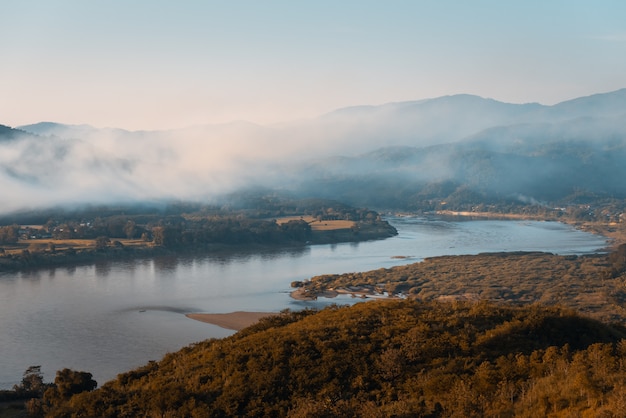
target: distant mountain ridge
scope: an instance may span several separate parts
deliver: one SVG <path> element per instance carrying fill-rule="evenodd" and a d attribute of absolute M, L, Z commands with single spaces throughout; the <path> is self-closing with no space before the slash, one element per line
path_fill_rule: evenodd
<path fill-rule="evenodd" d="M 51 122 L 42 122 L 16 127 L 21 130 L 39 135 L 80 138 L 100 133 L 135 136 L 141 135 L 190 134 L 211 136 L 218 135 L 232 136 L 236 133 L 257 136 L 269 135 L 280 138 L 292 137 L 302 141 L 326 141 L 330 139 L 339 143 L 337 151 L 341 153 L 347 151 L 352 147 L 366 151 L 392 145 L 424 146 L 455 142 L 466 139 L 489 129 L 513 125 L 547 123 L 554 124 L 585 117 L 600 118 L 626 118 L 626 88 L 612 92 L 596 94 L 569 100 L 550 106 L 537 103 L 514 104 L 467 94 L 460 94 L 420 100 L 341 108 L 310 120 L 278 126 L 262 126 L 243 121 L 214 125 L 203 125 L 164 131 L 131 131 L 115 128 L 98 129 L 88 125 L 69 125 Z"/>
<path fill-rule="evenodd" d="M 8 126 L 0 124 L 0 141 L 7 140 L 15 139 L 25 135 L 28 135 L 29 133 L 23 130 L 12 128 Z"/>
<path fill-rule="evenodd" d="M 590 193 L 608 197 L 626 198 L 626 186 L 622 180 L 626 175 L 626 88 L 615 92 L 584 97 L 549 106 L 535 104 L 511 105 L 475 96 L 460 95 L 422 101 L 385 105 L 381 107 L 348 109 L 351 117 L 365 118 L 363 113 L 387 112 L 394 107 L 394 114 L 415 112 L 415 108 L 426 109 L 425 114 L 435 113 L 441 124 L 449 117 L 449 123 L 461 129 L 445 141 L 419 141 L 421 133 L 416 130 L 416 146 L 409 141 L 395 145 L 392 139 L 389 146 L 343 159 L 320 159 L 294 173 L 304 184 L 303 189 L 319 190 L 326 197 L 341 196 L 352 204 L 379 207 L 402 207 L 408 209 L 425 206 L 424 201 L 477 203 L 492 200 L 533 201 L 556 202 L 581 193 Z M 472 126 L 471 119 L 486 111 L 490 113 L 488 124 L 485 117 Z M 460 120 L 445 111 L 463 112 L 461 104 L 470 107 Z M 368 126 L 369 136 L 376 130 Z"/>
<path fill-rule="evenodd" d="M 413 101 L 395 102 L 379 105 L 366 105 L 341 108 L 307 121 L 288 124 L 284 127 L 266 127 L 242 121 L 215 125 L 203 125 L 164 131 L 131 131 L 115 128 L 98 129 L 88 125 L 69 125 L 51 122 L 41 122 L 16 128 L 39 135 L 54 135 L 64 137 L 70 132 L 74 135 L 87 135 L 102 131 L 115 132 L 122 134 L 160 134 L 167 132 L 205 131 L 210 132 L 249 129 L 268 130 L 275 135 L 301 133 L 314 129 L 304 137 L 316 137 L 323 133 L 349 141 L 345 136 L 361 135 L 361 139 L 374 136 L 384 138 L 388 141 L 385 145 L 401 145 L 393 139 L 401 137 L 406 140 L 402 145 L 420 146 L 454 142 L 494 127 L 522 124 L 547 123 L 561 122 L 582 117 L 626 117 L 626 88 L 612 92 L 596 94 L 564 101 L 550 106 L 537 103 L 513 104 L 469 94 L 460 94 Z"/>
<path fill-rule="evenodd" d="M 458 141 L 490 128 L 515 124 L 560 122 L 581 117 L 618 117 L 626 115 L 626 88 L 617 91 L 573 99 L 550 106 L 535 103 L 521 104 L 512 104 L 465 94 L 415 101 L 392 103 L 376 106 L 363 106 L 340 109 L 318 118 L 322 126 L 339 131 L 354 129 L 364 138 L 376 138 L 387 141 L 387 145 L 403 145 L 424 146 Z"/>

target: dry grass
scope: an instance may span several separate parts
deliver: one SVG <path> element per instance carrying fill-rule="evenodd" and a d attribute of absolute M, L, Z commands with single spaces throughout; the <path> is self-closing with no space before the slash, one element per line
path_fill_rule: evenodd
<path fill-rule="evenodd" d="M 340 220 L 330 220 L 328 221 L 316 221 L 310 224 L 313 231 L 324 231 L 337 230 L 348 229 L 352 228 L 356 223 L 352 221 Z"/>
<path fill-rule="evenodd" d="M 4 245 L 5 253 L 7 255 L 15 255 L 19 254 L 24 250 L 28 250 L 32 252 L 43 252 L 49 250 L 50 246 L 53 245 L 56 251 L 63 251 L 72 248 L 76 250 L 90 250 L 95 249 L 95 240 L 91 239 L 59 239 L 59 240 L 47 238 L 48 239 L 28 239 L 26 240 L 20 239 L 18 243 L 13 245 Z M 140 246 L 146 246 L 147 242 L 137 239 L 113 239 L 110 241 L 119 241 L 125 246 L 139 247 Z"/>
<path fill-rule="evenodd" d="M 319 221 L 315 218 L 311 216 L 291 216 L 277 219 L 276 221 L 279 225 L 288 222 L 292 220 L 303 220 L 310 224 L 312 231 L 323 231 L 340 230 L 349 229 L 356 225 L 355 221 L 341 220 L 329 220 Z"/>
<path fill-rule="evenodd" d="M 611 277 L 607 275 L 608 261 L 605 256 L 566 257 L 543 253 L 518 254 L 514 253 L 500 253 L 471 256 L 446 256 L 429 258 L 419 263 L 367 272 L 317 276 L 304 283 L 304 288 L 313 297 L 328 289 L 349 289 L 353 286 L 362 286 L 395 294 L 401 293 L 410 298 L 427 301 L 432 300 L 486 300 L 497 302 L 522 303 L 526 304 L 539 303 L 547 305 L 562 305 L 603 320 L 616 321 L 626 321 L 626 276 Z"/>

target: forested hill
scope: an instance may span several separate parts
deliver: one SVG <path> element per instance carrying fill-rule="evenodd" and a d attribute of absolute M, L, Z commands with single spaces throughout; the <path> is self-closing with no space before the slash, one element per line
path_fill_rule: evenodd
<path fill-rule="evenodd" d="M 12 140 L 17 138 L 30 137 L 35 136 L 25 131 L 18 129 L 11 128 L 11 127 L 0 124 L 0 142 Z"/>
<path fill-rule="evenodd" d="M 342 196 L 347 203 L 358 205 L 409 209 L 434 208 L 431 201 L 446 202 L 450 207 L 458 209 L 464 205 L 509 201 L 521 204 L 532 202 L 550 202 L 573 203 L 580 194 L 593 195 L 603 198 L 626 199 L 626 184 L 622 180 L 626 175 L 626 128 L 623 117 L 605 118 L 586 117 L 555 123 L 533 123 L 494 127 L 475 134 L 460 142 L 424 147 L 408 146 L 383 148 L 353 157 L 321 159 L 294 170 L 294 177 L 300 180 L 299 190 L 316 190 L 323 197 Z"/>
<path fill-rule="evenodd" d="M 95 391 L 72 396 L 72 390 L 67 384 L 67 370 L 58 377 L 59 385 L 47 391 L 41 404 L 30 406 L 43 408 L 49 417 L 97 416 L 102 417 L 169 416 L 225 417 L 229 416 L 322 417 L 355 416 L 363 417 L 540 416 L 622 416 L 626 376 L 626 329 L 610 326 L 560 308 L 515 307 L 476 303 L 448 303 L 404 301 L 383 301 L 357 304 L 351 307 L 332 307 L 319 312 L 305 311 L 270 317 L 228 338 L 202 342 L 168 355 L 162 360 L 123 374 Z"/>

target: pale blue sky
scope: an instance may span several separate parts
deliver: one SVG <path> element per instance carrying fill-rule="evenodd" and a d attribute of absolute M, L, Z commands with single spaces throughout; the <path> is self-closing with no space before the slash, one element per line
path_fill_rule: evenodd
<path fill-rule="evenodd" d="M 310 117 L 345 106 L 420 99 L 464 92 L 514 103 L 535 102 L 550 104 L 576 97 L 626 87 L 626 1 L 606 1 L 487 1 L 270 1 L 172 1 L 0 0 L 0 123 L 14 126 L 46 120 L 67 123 L 88 123 L 99 127 L 112 126 L 130 129 L 160 129 L 244 119 L 263 124 Z"/>

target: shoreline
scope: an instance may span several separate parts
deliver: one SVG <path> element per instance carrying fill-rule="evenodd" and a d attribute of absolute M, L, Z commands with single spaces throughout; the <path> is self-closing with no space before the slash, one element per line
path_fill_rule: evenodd
<path fill-rule="evenodd" d="M 435 211 L 435 215 L 443 217 L 451 217 L 471 219 L 537 221 L 550 222 L 558 222 L 572 227 L 577 230 L 603 237 L 606 241 L 606 245 L 596 251 L 609 253 L 617 250 L 620 245 L 626 244 L 626 226 L 618 223 L 587 222 L 564 219 L 556 219 L 538 216 L 519 214 L 502 214 L 487 212 L 449 211 Z M 303 283 L 297 286 L 291 285 L 297 288 L 290 292 L 290 297 L 296 300 L 305 301 L 317 300 L 318 297 L 333 298 L 341 294 L 349 294 L 362 299 L 384 297 L 380 295 L 383 289 L 378 289 L 374 286 L 352 286 L 318 290 L 309 288 Z"/>
<path fill-rule="evenodd" d="M 487 212 L 451 211 L 442 210 L 434 212 L 437 216 L 446 216 L 466 218 L 472 218 L 498 220 L 530 220 L 535 221 L 558 222 L 571 226 L 578 230 L 602 236 L 607 239 L 607 245 L 604 249 L 608 251 L 615 251 L 619 245 L 626 243 L 626 227 L 616 223 L 608 223 L 572 220 L 520 214 L 503 214 Z"/>
<path fill-rule="evenodd" d="M 210 243 L 194 246 L 180 246 L 172 247 L 156 246 L 149 244 L 116 248 L 110 246 L 103 250 L 97 250 L 93 248 L 86 248 L 72 251 L 60 250 L 52 252 L 46 250 L 30 252 L 28 245 L 29 241 L 20 243 L 22 249 L 28 251 L 17 254 L 0 254 L 0 272 L 8 272 L 27 271 L 56 268 L 72 267 L 100 262 L 114 262 L 120 260 L 144 259 L 160 256 L 217 253 L 242 253 L 289 250 L 297 249 L 303 251 L 310 245 L 319 245 L 335 243 L 353 243 L 366 241 L 387 239 L 397 234 L 396 229 L 387 224 L 390 228 L 368 228 L 361 226 L 362 230 L 358 232 L 338 230 L 318 231 L 312 236 L 310 241 L 275 242 L 236 244 Z M 53 240 L 47 240 L 46 244 L 61 244 Z"/>

